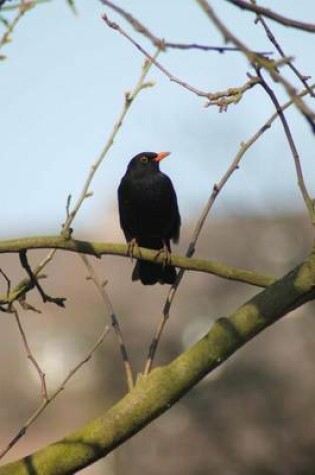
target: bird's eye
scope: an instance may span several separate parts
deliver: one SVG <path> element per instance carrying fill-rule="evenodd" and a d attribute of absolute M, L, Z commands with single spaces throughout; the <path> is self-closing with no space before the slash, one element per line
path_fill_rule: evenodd
<path fill-rule="evenodd" d="M 140 162 L 144 164 L 146 164 L 148 162 L 148 158 L 145 156 L 141 156 L 140 158 Z"/>

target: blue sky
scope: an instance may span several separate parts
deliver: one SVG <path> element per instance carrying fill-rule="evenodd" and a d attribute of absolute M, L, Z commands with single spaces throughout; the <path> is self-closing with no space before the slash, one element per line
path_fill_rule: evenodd
<path fill-rule="evenodd" d="M 120 111 L 125 91 L 133 87 L 139 76 L 143 58 L 137 50 L 115 31 L 109 29 L 100 18 L 105 9 L 98 1 L 76 0 L 79 16 L 73 16 L 63 0 L 54 0 L 31 10 L 22 20 L 12 37 L 12 42 L 1 50 L 9 57 L 0 63 L 0 116 L 2 179 L 1 234 L 2 238 L 25 234 L 57 233 L 64 218 L 66 199 L 70 193 L 76 199 L 92 164 L 102 148 Z M 106 214 L 113 215 L 113 225 L 117 226 L 116 190 L 130 157 L 143 150 L 159 151 L 170 150 L 173 154 L 163 162 L 162 169 L 171 176 L 177 190 L 183 222 L 201 209 L 215 182 L 219 180 L 238 151 L 240 143 L 254 134 L 273 112 L 273 106 L 260 88 L 251 90 L 239 104 L 220 114 L 216 108 L 203 108 L 204 101 L 171 82 L 153 67 L 148 78 L 156 80 L 156 86 L 142 92 L 132 107 L 114 144 L 92 184 L 94 196 L 85 203 L 74 227 L 78 231 L 97 227 Z M 249 152 L 217 202 L 213 213 L 280 213 L 303 209 L 291 155 L 279 122 Z M 177 0 L 153 2 L 133 0 L 127 4 L 128 9 L 159 36 L 174 41 L 222 45 L 221 37 L 194 2 Z M 243 84 L 250 67 L 239 53 L 227 54 L 173 51 L 160 56 L 160 61 L 175 75 L 199 88 L 214 92 Z M 218 0 L 210 2 L 225 23 L 252 48 L 260 51 L 273 50 L 260 26 L 253 23 L 253 16 Z M 295 64 L 304 74 L 315 75 L 314 35 L 288 29 L 269 21 L 269 25 L 287 54 L 296 58 Z M 287 114 L 301 158 L 307 184 L 315 196 L 314 138 L 304 119 L 293 108 Z M 287 16 L 307 21 L 315 16 L 315 5 L 311 2 L 298 3 L 293 0 L 274 0 L 272 8 Z M 152 53 L 154 48 L 112 12 L 107 10 L 109 17 L 117 21 Z M 287 98 L 278 84 L 274 89 L 282 101 Z M 287 76 L 300 89 L 299 84 L 288 71 Z"/>

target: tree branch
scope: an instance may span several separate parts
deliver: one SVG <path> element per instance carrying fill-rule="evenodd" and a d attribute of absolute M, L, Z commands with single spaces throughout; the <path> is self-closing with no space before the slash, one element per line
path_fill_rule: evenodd
<path fill-rule="evenodd" d="M 167 365 L 153 370 L 148 376 L 140 378 L 135 388 L 105 413 L 88 424 L 59 441 L 20 460 L 6 465 L 0 468 L 0 475 L 24 475 L 28 473 L 45 473 L 45 475 L 67 474 L 76 472 L 108 454 L 160 415 L 165 412 L 204 377 L 221 364 L 254 336 L 294 309 L 315 298 L 315 254 L 311 254 L 304 262 L 278 281 L 256 295 L 228 317 L 218 319 L 207 334 L 193 346 Z"/>
<path fill-rule="evenodd" d="M 28 262 L 26 249 L 23 249 L 19 251 L 20 262 L 22 266 L 25 270 L 29 277 L 32 287 L 36 287 L 44 303 L 49 302 L 56 304 L 56 305 L 64 308 L 65 304 L 66 298 L 58 297 L 52 297 L 45 293 L 45 292 L 39 283 Z"/>
<path fill-rule="evenodd" d="M 138 43 L 116 23 L 110 20 L 105 13 L 102 17 L 106 24 L 111 28 L 117 31 L 130 42 L 153 64 L 172 82 L 174 82 L 189 91 L 200 97 L 206 98 L 208 102 L 207 102 L 206 106 L 215 105 L 219 107 L 220 111 L 226 110 L 227 106 L 233 103 L 235 104 L 239 102 L 245 92 L 255 86 L 257 82 L 254 78 L 250 78 L 245 84 L 239 87 L 228 88 L 227 90 L 214 93 L 201 90 L 175 76 L 153 57 Z"/>
<path fill-rule="evenodd" d="M 288 27 L 299 29 L 311 33 L 315 33 L 315 24 L 307 23 L 285 17 L 267 8 L 256 5 L 251 4 L 246 1 L 242 0 L 226 0 L 230 3 L 244 10 L 250 11 L 264 16 L 269 18 L 274 21 Z"/>
<path fill-rule="evenodd" d="M 311 198 L 306 187 L 303 175 L 303 172 L 298 152 L 286 118 L 282 109 L 275 94 L 264 79 L 261 74 L 259 70 L 256 70 L 259 76 L 261 81 L 261 85 L 269 96 L 274 105 L 279 116 L 284 129 L 285 134 L 293 157 L 296 170 L 298 186 L 299 186 L 301 193 L 308 211 L 310 219 L 312 224 L 315 225 L 315 204 L 314 199 Z"/>
<path fill-rule="evenodd" d="M 197 49 L 203 51 L 213 51 L 221 53 L 230 52 L 240 52 L 240 49 L 236 47 L 216 46 L 212 46 L 193 43 L 189 44 L 183 43 L 170 42 L 164 39 L 158 37 L 154 34 L 142 23 L 132 15 L 124 9 L 115 4 L 111 1 L 107 0 L 100 0 L 102 4 L 109 7 L 117 13 L 121 15 L 136 31 L 151 41 L 154 46 L 159 47 L 162 51 L 169 48 L 183 50 Z M 260 52 L 260 54 L 268 55 L 273 54 L 270 52 Z"/>
<path fill-rule="evenodd" d="M 11 22 L 8 23 L 6 28 L 1 38 L 0 39 L 0 49 L 8 43 L 10 42 L 10 36 L 14 30 L 17 25 L 20 21 L 26 12 L 33 8 L 33 3 L 31 2 L 21 2 L 18 7 L 18 11 L 16 15 Z M 0 55 L 0 59 L 5 59 L 5 56 Z M 5 8 L 3 7 L 2 6 L 1 11 Z"/>
<path fill-rule="evenodd" d="M 110 330 L 110 326 L 106 325 L 101 333 L 99 337 L 86 354 L 83 359 L 78 362 L 69 372 L 59 385 L 52 393 L 49 395 L 45 386 L 45 396 L 37 409 L 31 416 L 23 425 L 16 435 L 12 438 L 4 449 L 0 453 L 0 459 L 4 457 L 17 443 L 26 433 L 31 425 L 34 423 L 47 407 L 65 388 L 70 379 L 78 372 L 80 368 L 88 362 L 103 342 L 106 336 Z M 43 474 L 46 472 L 42 472 Z"/>
<path fill-rule="evenodd" d="M 71 239 L 66 239 L 60 235 L 52 236 L 31 237 L 16 239 L 5 241 L 0 241 L 0 254 L 11 253 L 18 253 L 22 250 L 47 249 L 56 249 L 99 257 L 103 255 L 115 255 L 130 258 L 127 244 L 107 243 L 83 241 Z M 180 268 L 213 274 L 226 279 L 242 282 L 261 287 L 268 286 L 276 280 L 274 277 L 242 269 L 235 268 L 222 263 L 200 259 L 193 259 L 178 255 L 172 254 L 172 264 Z M 134 258 L 163 263 L 163 255 L 156 257 L 156 251 L 139 247 L 134 250 Z M 0 302 L 5 302 L 5 296 Z"/>
<path fill-rule="evenodd" d="M 17 10 L 15 9 L 20 9 L 21 5 L 23 2 L 23 0 L 22 1 L 10 3 L 1 7 L 1 12 L 8 11 Z M 51 2 L 53 0 L 32 0 L 31 2 L 32 6 L 31 4 L 32 7 L 45 3 Z"/>
<path fill-rule="evenodd" d="M 282 58 L 287 58 L 287 55 L 285 54 L 283 49 L 277 40 L 275 36 L 269 27 L 267 23 L 261 14 L 257 14 L 256 23 L 260 22 L 263 27 L 268 38 L 274 46 Z M 302 75 L 299 71 L 294 65 L 292 61 L 286 61 L 289 67 L 299 79 L 312 97 L 315 97 L 314 91 L 312 90 L 307 81 L 311 78 L 308 76 Z M 256 0 L 251 0 L 251 2 L 254 6 Z"/>
<path fill-rule="evenodd" d="M 117 339 L 119 346 L 124 366 L 127 386 L 128 390 L 131 390 L 134 384 L 133 375 L 129 357 L 117 316 L 115 312 L 112 304 L 108 294 L 105 288 L 106 282 L 101 282 L 96 273 L 92 265 L 85 254 L 79 254 L 81 259 L 89 273 L 89 277 L 94 283 L 104 303 Z"/>
<path fill-rule="evenodd" d="M 290 98 L 294 101 L 294 103 L 308 122 L 314 134 L 315 134 L 315 112 L 300 98 L 292 84 L 277 71 L 277 64 L 261 55 L 255 53 L 228 29 L 216 14 L 214 10 L 206 0 L 195 0 L 212 22 L 222 34 L 225 41 L 230 42 L 241 49 L 250 63 L 255 68 L 262 68 L 267 71 L 275 82 L 280 82 L 285 89 Z"/>
<path fill-rule="evenodd" d="M 15 307 L 11 305 L 11 311 L 14 315 L 23 343 L 26 353 L 28 359 L 29 359 L 36 371 L 40 380 L 41 388 L 41 394 L 44 401 L 48 399 L 48 395 L 46 381 L 46 376 L 44 372 L 40 366 L 32 351 L 25 332 L 23 327 L 18 313 Z"/>

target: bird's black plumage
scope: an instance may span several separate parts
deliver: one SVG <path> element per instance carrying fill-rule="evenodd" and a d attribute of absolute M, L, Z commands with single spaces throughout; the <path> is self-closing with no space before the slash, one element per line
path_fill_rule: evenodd
<path fill-rule="evenodd" d="M 134 240 L 140 246 L 157 250 L 166 249 L 171 253 L 170 240 L 177 242 L 179 238 L 181 220 L 179 213 L 176 194 L 172 183 L 169 177 L 160 171 L 158 162 L 170 153 L 164 152 L 159 153 L 147 152 L 142 152 L 131 159 L 128 165 L 127 170 L 121 181 L 118 191 L 119 210 L 121 227 L 129 244 Z M 174 266 L 140 260 L 136 264 L 132 276 L 132 280 L 139 280 L 145 285 L 152 285 L 158 282 L 170 284 L 174 284 L 177 274 Z"/>

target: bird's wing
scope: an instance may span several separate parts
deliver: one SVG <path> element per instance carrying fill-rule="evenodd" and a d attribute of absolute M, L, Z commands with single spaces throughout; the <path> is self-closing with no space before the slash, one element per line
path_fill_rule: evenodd
<path fill-rule="evenodd" d="M 119 208 L 120 224 L 125 236 L 128 243 L 135 237 L 132 232 L 133 226 L 133 220 L 134 210 L 128 197 L 129 193 L 128 192 L 128 184 L 127 180 L 123 178 L 119 186 L 118 191 L 118 200 Z"/>
<path fill-rule="evenodd" d="M 171 207 L 172 225 L 170 232 L 170 236 L 173 241 L 173 242 L 177 243 L 179 239 L 180 233 L 181 220 L 178 206 L 177 197 L 174 187 L 170 178 L 165 175 L 165 178 L 167 178 L 167 186 L 170 197 L 169 198 L 169 202 L 171 203 Z"/>

